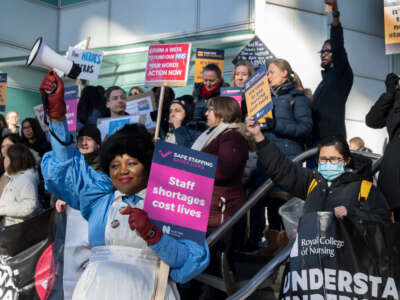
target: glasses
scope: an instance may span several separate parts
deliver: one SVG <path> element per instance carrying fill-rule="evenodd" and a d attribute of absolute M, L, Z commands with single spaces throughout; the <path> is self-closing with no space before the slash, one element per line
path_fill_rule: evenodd
<path fill-rule="evenodd" d="M 332 50 L 330 49 L 321 49 L 318 53 L 322 55 L 322 54 L 327 53 L 332 53 Z"/>
<path fill-rule="evenodd" d="M 344 162 L 344 158 L 338 157 L 325 157 L 321 156 L 320 158 L 319 156 L 319 162 L 324 163 L 330 162 L 331 163 L 337 163 Z"/>

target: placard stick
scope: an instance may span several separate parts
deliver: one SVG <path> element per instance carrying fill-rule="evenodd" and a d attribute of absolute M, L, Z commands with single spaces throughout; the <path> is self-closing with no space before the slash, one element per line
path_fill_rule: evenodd
<path fill-rule="evenodd" d="M 162 110 L 164 98 L 165 90 L 165 85 L 162 85 L 161 88 L 159 102 L 157 116 L 156 128 L 155 133 L 155 139 L 156 141 L 159 137 L 159 134 L 161 122 Z"/>
<path fill-rule="evenodd" d="M 77 78 L 76 81 L 76 83 L 78 87 L 78 101 L 79 101 L 81 94 L 81 88 L 82 82 L 81 84 L 81 79 Z M 86 40 L 85 50 L 87 50 L 89 47 L 91 37 L 89 35 Z"/>
<path fill-rule="evenodd" d="M 168 281 L 170 266 L 165 263 L 161 260 L 160 263 L 160 268 L 158 269 L 157 276 L 157 281 L 155 289 L 154 300 L 164 300 Z M 165 85 L 161 85 L 160 95 L 158 109 L 155 136 L 156 141 L 159 137 L 159 134 L 161 122 L 162 111 L 165 91 Z"/>
<path fill-rule="evenodd" d="M 157 276 L 157 280 L 154 298 L 154 300 L 164 300 L 165 298 L 166 291 L 168 280 L 170 267 L 167 264 L 162 261 L 160 261 L 160 268 L 158 269 Z"/>

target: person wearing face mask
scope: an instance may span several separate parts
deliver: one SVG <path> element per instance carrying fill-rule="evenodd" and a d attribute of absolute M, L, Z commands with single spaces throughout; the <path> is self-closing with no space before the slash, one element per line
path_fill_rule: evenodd
<path fill-rule="evenodd" d="M 193 92 L 194 102 L 193 122 L 190 123 L 190 126 L 196 130 L 203 131 L 207 129 L 207 121 L 205 115 L 208 108 L 208 101 L 209 99 L 220 95 L 220 88 L 228 85 L 224 81 L 222 73 L 219 67 L 215 64 L 209 64 L 203 68 L 202 78 L 204 82 L 195 84 Z"/>
<path fill-rule="evenodd" d="M 260 124 L 262 133 L 273 143 L 291 160 L 305 150 L 305 143 L 312 130 L 312 119 L 311 106 L 310 102 L 306 96 L 300 79 L 292 69 L 289 63 L 283 59 L 273 59 L 268 66 L 268 77 L 273 105 L 273 118 L 267 118 L 265 123 Z M 284 203 L 279 194 L 275 196 L 276 192 L 280 192 L 279 187 L 275 187 L 263 201 L 259 201 L 251 211 L 250 226 L 250 236 L 248 241 L 241 251 L 248 254 L 255 254 L 258 250 L 265 226 L 265 211 L 264 206 L 267 205 L 268 220 L 269 226 L 266 235 L 269 247 L 263 250 L 264 255 L 269 256 L 273 256 L 281 245 L 280 240 L 285 241 L 286 237 L 283 234 L 283 225 L 282 220 L 278 212 L 279 208 Z M 267 180 L 268 176 L 260 161 L 258 160 L 254 183 L 255 189 Z"/>
<path fill-rule="evenodd" d="M 242 112 L 242 121 L 244 121 L 246 116 L 247 116 L 247 107 L 245 99 L 244 88 L 244 84 L 247 79 L 255 72 L 254 68 L 250 62 L 242 60 L 243 61 L 240 61 L 236 64 L 232 73 L 231 84 L 234 87 L 239 87 L 241 88 L 243 93 L 242 96 L 241 106 Z"/>
<path fill-rule="evenodd" d="M 385 223 L 390 223 L 391 212 L 383 194 L 369 181 L 365 179 L 365 170 L 359 170 L 355 158 L 350 152 L 348 145 L 345 139 L 341 137 L 328 137 L 318 145 L 318 168 L 314 170 L 307 169 L 298 164 L 294 163 L 280 151 L 278 147 L 262 134 L 259 124 L 255 122 L 253 117 L 246 117 L 246 127 L 256 140 L 259 157 L 267 173 L 275 183 L 293 195 L 305 200 L 304 213 L 319 211 L 330 211 L 338 218 L 349 217 L 355 224 L 360 225 L 363 220 L 375 221 Z"/>

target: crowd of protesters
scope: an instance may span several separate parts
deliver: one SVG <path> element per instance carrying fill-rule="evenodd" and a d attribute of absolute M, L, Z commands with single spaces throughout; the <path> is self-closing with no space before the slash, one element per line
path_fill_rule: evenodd
<path fill-rule="evenodd" d="M 248 114 L 244 92 L 240 103 L 229 97 L 220 96 L 221 87 L 228 86 L 219 67 L 212 63 L 203 68 L 203 82 L 195 85 L 192 94 L 176 97 L 172 88 L 165 89 L 163 110 L 151 113 L 153 120 L 161 112 L 160 139 L 189 148 L 218 156 L 218 162 L 207 231 L 209 235 L 227 221 L 247 200 L 252 193 L 270 177 L 276 186 L 251 209 L 249 220 L 241 219 L 212 249 L 189 241 L 179 241 L 162 233 L 150 220 L 142 208 L 154 146 L 153 136 L 142 124 L 127 125 L 102 142 L 100 131 L 96 128 L 97 119 L 129 115 L 126 111 L 127 93 L 120 87 L 87 86 L 82 90 L 77 111 L 77 139 L 75 147 L 66 127 L 62 80 L 51 71 L 42 82 L 41 93 L 57 84 L 56 90 L 48 96 L 51 136 L 45 133 L 36 118 L 27 118 L 20 123 L 17 111 L 9 111 L 6 116 L 0 115 L 1 156 L 0 169 L 0 226 L 5 227 L 21 222 L 47 208 L 53 206 L 61 213 L 68 207 L 68 214 L 82 214 L 83 218 L 73 220 L 89 234 L 80 243 L 85 244 L 80 253 L 66 251 L 66 255 L 74 256 L 81 261 L 69 290 L 64 296 L 76 299 L 110 299 L 118 293 L 120 299 L 129 299 L 134 294 L 143 299 L 150 299 L 156 271 L 155 259 L 160 258 L 171 267 L 170 278 L 181 285 L 168 284 L 167 299 L 191 299 L 223 299 L 227 295 L 217 290 L 188 280 L 204 271 L 215 276 L 220 275 L 221 253 L 225 253 L 230 261 L 236 251 L 247 254 L 258 253 L 273 257 L 287 241 L 278 209 L 288 199 L 295 196 L 306 200 L 305 212 L 330 211 L 338 218 L 349 217 L 358 227 L 363 219 L 386 223 L 400 220 L 400 155 L 400 91 L 397 74 L 388 74 L 386 81 L 386 90 L 366 115 L 366 124 L 373 128 L 388 128 L 389 141 L 384 154 L 377 185 L 372 187 L 360 206 L 359 195 L 362 182 L 372 180 L 371 161 L 350 150 L 371 152 L 359 136 L 346 143 L 345 105 L 353 83 L 353 73 L 344 47 L 343 30 L 337 5 L 333 2 L 333 21 L 331 25 L 330 39 L 324 42 L 320 52 L 322 79 L 312 96 L 303 86 L 300 79 L 287 60 L 281 58 L 270 61 L 268 65 L 268 78 L 273 105 L 272 117 L 263 118 L 258 123 Z M 234 67 L 230 85 L 244 89 L 244 82 L 256 71 L 249 61 L 239 61 Z M 293 158 L 312 147 L 318 147 L 318 154 L 308 162 L 308 169 L 292 162 Z M 121 213 L 127 216 L 110 235 L 109 224 Z M 136 85 L 129 90 L 128 97 L 146 92 Z M 130 251 L 114 252 L 105 246 L 127 246 Z M 157 104 L 159 100 L 160 88 L 152 88 Z M 127 201 L 135 206 L 126 208 Z M 132 257 L 134 249 L 135 262 L 129 261 Z M 268 222 L 264 219 L 266 206 Z M 112 275 L 108 277 L 98 275 L 104 273 Z"/>

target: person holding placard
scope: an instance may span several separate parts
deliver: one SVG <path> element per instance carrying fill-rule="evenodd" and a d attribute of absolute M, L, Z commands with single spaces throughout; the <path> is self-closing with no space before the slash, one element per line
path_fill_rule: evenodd
<path fill-rule="evenodd" d="M 236 64 L 232 73 L 231 84 L 234 87 L 238 87 L 242 88 L 243 93 L 242 96 L 242 101 L 241 105 L 242 113 L 242 117 L 243 121 L 247 114 L 247 107 L 245 99 L 244 88 L 244 82 L 255 72 L 254 68 L 250 62 L 242 60 L 243 61 L 240 61 Z"/>
<path fill-rule="evenodd" d="M 218 66 L 215 64 L 209 64 L 203 68 L 203 82 L 195 85 L 193 92 L 193 95 L 195 103 L 193 117 L 193 122 L 190 122 L 196 130 L 202 131 L 206 130 L 207 126 L 207 121 L 205 115 L 208 105 L 208 100 L 212 98 L 220 95 L 220 88 L 227 85 L 224 81 L 222 73 Z"/>
<path fill-rule="evenodd" d="M 293 158 L 303 152 L 306 139 L 311 134 L 312 128 L 312 119 L 311 106 L 310 102 L 304 93 L 301 81 L 297 74 L 293 71 L 289 63 L 283 59 L 275 59 L 270 62 L 268 69 L 268 77 L 273 105 L 273 118 L 267 118 L 265 123 L 260 124 L 263 135 L 267 137 L 289 158 Z M 278 191 L 280 192 L 279 188 L 274 188 L 267 198 L 269 228 L 266 234 L 269 245 L 268 248 L 263 250 L 266 256 L 273 256 L 280 247 L 280 240 L 286 240 L 282 233 L 283 226 L 281 218 L 278 213 L 278 209 L 285 201 L 279 196 L 274 196 Z M 259 201 L 256 206 L 252 210 L 252 216 L 250 219 L 250 237 L 246 247 L 242 251 L 251 254 L 257 252 L 259 242 L 265 227 L 265 220 L 264 205 L 263 201 Z M 258 187 L 269 178 L 265 171 L 260 162 L 258 162 L 256 172 L 256 186 Z"/>
<path fill-rule="evenodd" d="M 356 227 L 362 230 L 362 224 L 364 220 L 386 223 L 390 223 L 391 212 L 383 195 L 364 174 L 366 166 L 359 161 L 357 156 L 352 154 L 346 141 L 343 137 L 328 137 L 318 145 L 318 166 L 317 170 L 311 170 L 291 161 L 280 149 L 263 134 L 258 123 L 254 121 L 254 118 L 249 116 L 246 120 L 246 126 L 248 130 L 254 137 L 257 143 L 257 149 L 261 162 L 267 173 L 274 182 L 294 196 L 305 200 L 304 213 L 323 211 L 330 211 L 338 218 L 348 217 L 355 223 Z"/>
<path fill-rule="evenodd" d="M 143 125 L 135 124 L 127 125 L 112 135 L 103 143 L 100 154 L 100 160 L 103 173 L 97 172 L 87 165 L 81 153 L 72 147 L 65 119 L 65 106 L 62 80 L 51 70 L 43 80 L 40 90 L 43 95 L 56 83 L 57 89 L 48 96 L 50 123 L 50 128 L 58 138 L 51 137 L 53 151 L 45 154 L 41 165 L 47 189 L 67 202 L 71 207 L 79 209 L 89 224 L 89 242 L 92 251 L 90 261 L 78 283 L 73 296 L 73 300 L 107 300 L 117 297 L 121 300 L 140 299 L 151 299 L 154 291 L 160 259 L 170 266 L 170 279 L 176 282 L 185 282 L 196 276 L 207 267 L 209 260 L 209 252 L 206 243 L 202 246 L 192 241 L 175 239 L 166 234 L 152 224 L 146 213 L 142 208 L 154 149 L 153 139 Z M 179 299 L 175 284 L 170 280 L 166 292 L 165 299 Z"/>

